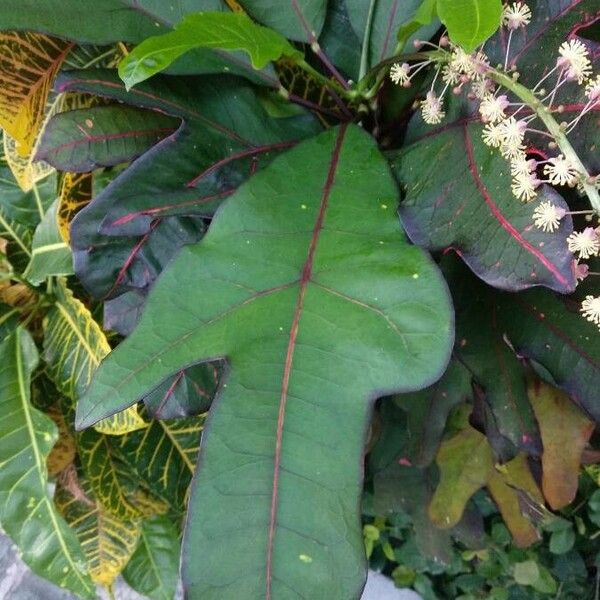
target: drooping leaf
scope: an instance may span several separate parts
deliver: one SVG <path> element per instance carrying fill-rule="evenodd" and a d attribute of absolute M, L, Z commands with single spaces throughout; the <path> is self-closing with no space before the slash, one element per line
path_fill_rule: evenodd
<path fill-rule="evenodd" d="M 80 73 L 60 81 L 61 89 L 75 89 L 111 97 L 117 100 L 166 113 L 181 118 L 185 122 L 174 135 L 168 137 L 138 159 L 103 191 L 75 218 L 71 230 L 76 272 L 88 290 L 98 297 L 112 297 L 130 289 L 145 290 L 182 245 L 199 239 L 204 231 L 204 223 L 200 217 L 166 217 L 173 214 L 196 215 L 212 213 L 218 204 L 256 169 L 268 164 L 272 157 L 321 128 L 309 114 L 283 119 L 269 119 L 257 98 L 256 92 L 244 83 L 226 76 L 197 78 L 154 78 L 127 93 L 113 73 L 95 70 L 89 73 Z"/>
<path fill-rule="evenodd" d="M 322 29 L 327 8 L 327 0 L 286 0 L 282 2 L 273 3 L 273 0 L 239 0 L 239 4 L 246 10 L 251 17 L 279 32 L 287 38 L 302 42 L 310 42 L 311 33 L 318 37 Z"/>
<path fill-rule="evenodd" d="M 44 358 L 48 366 L 48 372 L 61 392 L 73 400 L 78 400 L 86 390 L 99 363 L 111 351 L 107 339 L 87 308 L 80 302 L 64 284 L 58 284 L 56 291 L 56 301 L 45 319 Z M 98 423 L 95 428 L 101 432 L 116 435 L 143 428 L 147 425 L 137 412 L 137 408 L 133 406 L 124 411 Z"/>
<path fill-rule="evenodd" d="M 88 172 L 100 167 L 112 166 L 135 159 L 168 135 L 174 132 L 178 125 L 177 120 L 158 112 L 141 110 L 137 108 L 117 105 L 109 105 L 64 112 L 52 118 L 47 125 L 37 148 L 36 157 L 63 171 Z"/>
<path fill-rule="evenodd" d="M 69 275 L 73 273 L 73 268 L 71 252 L 69 246 L 63 239 L 58 228 L 57 213 L 58 201 L 55 201 L 48 210 L 34 233 L 31 250 L 31 259 L 23 275 L 34 285 L 38 285 L 49 276 L 58 276 Z"/>
<path fill-rule="evenodd" d="M 46 105 L 54 77 L 72 46 L 70 43 L 37 33 L 3 31 L 0 35 L 0 44 L 3 50 L 0 59 L 0 126 L 15 140 L 18 154 L 22 157 L 29 156 L 46 115 Z"/>
<path fill-rule="evenodd" d="M 530 397 L 539 425 L 544 450 L 542 454 L 542 489 L 548 504 L 555 510 L 565 507 L 573 501 L 577 492 L 579 470 L 582 452 L 594 429 L 594 423 L 583 414 L 580 409 L 573 404 L 566 394 L 542 382 L 531 382 L 529 389 Z"/>
<path fill-rule="evenodd" d="M 430 520 L 427 509 L 434 486 L 434 480 L 429 470 L 395 463 L 375 475 L 373 484 L 374 488 L 374 507 L 377 514 L 386 515 L 401 511 L 408 513 L 411 517 L 413 527 L 415 531 L 415 543 L 423 556 L 439 564 L 446 565 L 450 564 L 452 555 L 451 537 L 448 531 L 438 527 Z"/>
<path fill-rule="evenodd" d="M 57 222 L 60 236 L 68 245 L 70 241 L 70 224 L 76 214 L 91 201 L 93 190 L 93 173 L 79 173 L 65 172 L 60 175 L 59 185 L 57 215 Z"/>
<path fill-rule="evenodd" d="M 437 12 L 443 24 L 447 27 L 450 38 L 454 43 L 462 47 L 468 52 L 472 52 L 500 28 L 503 7 L 501 0 L 437 0 Z"/>
<path fill-rule="evenodd" d="M 46 461 L 57 438 L 57 428 L 50 418 L 32 406 L 30 402 L 31 374 L 38 362 L 37 350 L 33 341 L 26 330 L 19 328 L 0 344 L 1 367 L 0 372 L 0 461 L 0 523 L 3 529 L 20 549 L 25 563 L 37 574 L 86 598 L 95 598 L 94 589 L 86 572 L 84 557 L 74 534 L 56 511 L 48 491 L 48 477 Z"/>
<path fill-rule="evenodd" d="M 532 454 L 540 454 L 539 437 L 535 420 L 527 395 L 525 368 L 507 341 L 504 328 L 499 318 L 498 293 L 479 281 L 461 265 L 457 259 L 448 257 L 443 260 L 444 270 L 452 292 L 456 314 L 456 337 L 455 352 L 460 361 L 468 368 L 482 392 L 484 402 L 489 411 L 493 426 L 501 436 L 507 440 L 517 449 L 522 449 Z"/>
<path fill-rule="evenodd" d="M 54 404 L 46 413 L 54 422 L 58 430 L 58 438 L 51 450 L 47 458 L 48 471 L 51 476 L 55 476 L 73 463 L 76 455 L 76 450 L 75 441 L 66 423 L 65 418 L 58 405 Z"/>
<path fill-rule="evenodd" d="M 576 403 L 598 422 L 600 422 L 600 403 L 597 391 L 597 382 L 600 376 L 600 337 L 594 324 L 582 318 L 579 312 L 580 304 L 569 298 L 563 298 L 544 290 L 533 290 L 517 295 L 502 295 L 498 304 L 498 322 L 518 354 L 535 361 L 550 373 L 554 383 L 566 391 Z"/>
<path fill-rule="evenodd" d="M 294 58 L 301 58 L 302 54 L 287 41 L 284 37 L 273 30 L 256 24 L 244 13 L 203 12 L 186 16 L 181 22 L 176 25 L 174 31 L 147 39 L 139 45 L 120 62 L 119 74 L 128 89 L 165 69 L 179 57 L 195 48 L 216 48 L 229 51 L 242 50 L 250 56 L 254 68 L 261 69 L 269 63 L 283 57 Z"/>
<path fill-rule="evenodd" d="M 425 467 L 433 461 L 443 434 L 447 419 L 452 408 L 464 402 L 471 394 L 471 373 L 458 361 L 452 359 L 447 370 L 442 378 L 432 386 L 424 390 L 410 394 L 403 394 L 396 396 L 394 400 L 397 406 L 406 411 L 407 425 L 410 442 L 405 449 L 405 458 L 419 467 Z"/>
<path fill-rule="evenodd" d="M 74 475 L 61 479 L 55 494 L 56 506 L 78 538 L 84 553 L 92 580 L 97 584 L 110 588 L 118 576 L 128 563 L 134 552 L 142 529 L 141 518 L 121 519 L 108 512 L 96 500 L 90 485 L 86 480 L 76 475 L 73 468 Z"/>
<path fill-rule="evenodd" d="M 541 366 L 552 377 L 550 382 L 565 390 L 575 402 L 600 423 L 600 407 L 595 383 L 600 376 L 600 338 L 595 325 L 582 318 L 579 312 L 580 304 L 572 298 L 559 296 L 547 290 L 537 289 L 515 294 L 499 293 L 479 282 L 465 270 L 457 258 L 447 255 L 442 262 L 443 271 L 453 293 L 457 316 L 457 354 L 462 355 L 475 372 L 487 373 L 486 380 L 478 378 L 479 384 L 486 389 L 493 388 L 493 395 L 498 401 L 498 407 L 509 406 L 515 400 L 515 407 L 522 404 L 522 391 L 520 379 L 516 379 L 517 361 L 515 357 L 528 359 Z M 507 411 L 494 410 L 497 419 L 511 417 L 506 422 L 507 428 L 511 420 L 518 425 L 524 413 L 515 420 Z M 514 430 L 530 435 L 532 430 L 520 426 Z M 468 345 L 475 341 L 476 348 L 472 352 Z M 504 362 L 493 358 L 498 352 Z M 486 365 L 484 351 L 489 357 Z M 506 392 L 513 394 L 512 401 Z M 485 314 L 489 320 L 486 325 Z"/>
<path fill-rule="evenodd" d="M 32 229 L 36 227 L 54 199 L 55 185 L 55 177 L 49 177 L 36 185 L 36 189 L 25 193 L 18 185 L 10 170 L 4 163 L 0 161 L 0 210 L 6 219 Z"/>
<path fill-rule="evenodd" d="M 520 506 L 518 493 L 528 494 L 530 500 L 543 505 L 543 498 L 527 464 L 527 458 L 525 454 L 521 453 L 503 466 L 500 471 L 492 468 L 487 482 L 487 486 L 501 513 L 502 517 L 510 532 L 516 545 L 520 547 L 527 547 L 540 539 L 540 534 L 528 518 L 523 515 Z"/>
<path fill-rule="evenodd" d="M 107 45 L 123 41 L 137 43 L 152 36 L 167 32 L 186 15 L 203 11 L 228 10 L 221 0 L 176 0 L 166 3 L 162 0 L 104 0 L 100 3 L 93 0 L 4 0 L 0 6 L 0 28 L 42 32 L 86 44 Z M 232 54 L 218 50 L 200 49 L 177 61 L 169 71 L 176 74 L 232 73 L 241 75 L 262 85 L 277 86 L 272 70 L 268 69 L 258 72 L 253 69 L 246 55 L 238 53 Z"/>
<path fill-rule="evenodd" d="M 122 41 L 137 42 L 167 29 L 188 13 L 207 9 L 207 0 L 174 0 L 168 5 L 161 1 L 153 0 L 104 0 L 100 3 L 93 0 L 5 0 L 0 7 L 0 21 L 3 29 L 10 29 L 46 32 L 53 35 L 82 42 L 107 45 L 114 42 Z"/>
<path fill-rule="evenodd" d="M 443 441 L 437 454 L 436 461 L 440 470 L 440 481 L 429 505 L 429 515 L 434 524 L 441 528 L 449 528 L 454 526 L 459 522 L 467 502 L 475 492 L 486 485 L 490 472 L 493 467 L 493 454 L 485 436 L 470 426 L 467 427 L 451 438 Z"/>
<path fill-rule="evenodd" d="M 422 0 L 387 0 L 375 2 L 368 35 L 366 31 L 368 24 L 368 16 L 371 2 L 360 0 L 346 0 L 347 9 L 354 30 L 362 43 L 368 42 L 368 59 L 367 66 L 371 68 L 387 58 L 393 56 L 396 51 L 398 29 L 412 21 L 420 7 Z M 434 22 L 420 25 L 409 35 L 414 38 L 416 33 L 421 39 L 428 39 L 439 28 L 439 22 Z"/>
<path fill-rule="evenodd" d="M 309 598 L 344 599 L 358 595 L 364 578 L 364 561 L 358 515 L 362 446 L 370 397 L 394 390 L 412 390 L 431 383 L 445 367 L 451 344 L 451 315 L 446 291 L 437 270 L 421 250 L 406 243 L 395 218 L 396 190 L 385 162 L 371 138 L 354 125 L 333 129 L 298 145 L 248 181 L 220 210 L 203 242 L 185 248 L 155 286 L 138 328 L 102 365 L 89 392 L 78 404 L 77 427 L 84 427 L 131 404 L 174 372 L 191 363 L 227 356 L 232 367 L 204 433 L 200 468 L 194 481 L 184 549 L 184 582 L 188 598 L 285 597 L 290 589 Z M 220 515 L 236 525 L 224 532 Z M 237 564 L 234 579 L 228 565 Z M 258 348 L 263 368 L 255 360 Z M 180 293 L 172 295 L 174 281 Z"/>
<path fill-rule="evenodd" d="M 157 516 L 149 519 L 145 519 L 143 523 L 138 544 L 136 549 L 123 572 L 124 580 L 137 592 L 153 600 L 173 600 L 176 590 L 179 572 L 179 562 L 180 544 L 177 530 L 169 518 L 162 516 Z"/>
<path fill-rule="evenodd" d="M 54 172 L 54 168 L 50 165 L 41 161 L 35 161 L 32 154 L 23 157 L 18 153 L 16 140 L 10 136 L 7 132 L 3 132 L 3 144 L 4 158 L 15 180 L 22 191 L 28 192 L 32 190 L 37 183 L 41 182 Z"/>

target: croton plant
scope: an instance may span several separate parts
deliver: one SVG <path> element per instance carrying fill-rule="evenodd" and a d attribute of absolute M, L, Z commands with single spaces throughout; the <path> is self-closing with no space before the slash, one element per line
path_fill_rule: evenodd
<path fill-rule="evenodd" d="M 111 589 L 118 574 L 148 598 L 172 599 L 180 576 L 186 598 L 208 600 L 347 600 L 361 597 L 376 527 L 361 523 L 361 513 L 375 516 L 410 513 L 422 553 L 442 534 L 477 552 L 482 517 L 472 495 L 484 493 L 496 505 L 517 548 L 534 545 L 576 496 L 581 463 L 598 461 L 593 428 L 600 419 L 599 175 L 600 48 L 598 0 L 396 0 L 3 0 L 0 4 L 0 125 L 5 133 L 0 185 L 0 340 L 0 523 L 33 571 L 82 598 L 95 598 L 97 584 Z M 531 589 L 549 589 L 547 573 Z"/>

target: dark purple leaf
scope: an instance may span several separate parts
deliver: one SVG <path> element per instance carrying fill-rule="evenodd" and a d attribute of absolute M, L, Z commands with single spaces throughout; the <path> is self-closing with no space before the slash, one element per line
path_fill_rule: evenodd
<path fill-rule="evenodd" d="M 81 91 L 109 97 L 130 104 L 165 113 L 180 118 L 182 122 L 178 130 L 164 139 L 139 158 L 104 190 L 74 221 L 71 229 L 76 272 L 91 293 L 100 297 L 113 297 L 127 290 L 146 288 L 181 245 L 199 239 L 204 229 L 203 216 L 212 214 L 222 199 L 231 194 L 249 175 L 269 162 L 277 154 L 320 129 L 314 118 L 308 115 L 279 119 L 269 118 L 250 86 L 235 78 L 224 76 L 213 78 L 156 77 L 128 92 L 113 72 L 95 70 L 63 76 L 57 86 L 62 91 Z M 190 218 L 164 217 L 177 214 Z"/>
<path fill-rule="evenodd" d="M 499 155 L 483 144 L 480 124 L 464 114 L 459 114 L 454 120 L 418 136 L 410 135 L 408 146 L 392 156 L 392 167 L 405 191 L 405 198 L 400 207 L 400 216 L 407 233 L 414 243 L 434 251 L 454 249 L 480 278 L 495 287 L 514 291 L 534 286 L 545 286 L 563 293 L 574 291 L 576 281 L 572 269 L 572 255 L 567 249 L 566 236 L 573 230 L 570 218 L 563 219 L 559 231 L 546 233 L 534 227 L 532 219 L 533 211 L 539 202 L 548 200 L 561 207 L 568 208 L 561 196 L 548 186 L 542 187 L 535 202 L 523 203 L 513 197 L 508 163 Z M 419 114 L 412 120 L 421 120 Z"/>

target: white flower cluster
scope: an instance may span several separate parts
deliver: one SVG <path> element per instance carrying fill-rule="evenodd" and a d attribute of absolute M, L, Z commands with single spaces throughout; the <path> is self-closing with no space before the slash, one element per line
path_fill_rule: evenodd
<path fill-rule="evenodd" d="M 437 48 L 430 58 L 412 65 L 406 62 L 393 64 L 390 71 L 390 79 L 397 85 L 410 86 L 412 78 L 422 69 L 436 63 L 437 70 L 429 91 L 420 103 L 421 115 L 426 124 L 437 125 L 445 118 L 444 97 L 448 90 L 457 95 L 466 89 L 469 100 L 477 101 L 482 128 L 482 139 L 484 144 L 497 151 L 509 162 L 512 194 L 526 203 L 535 200 L 541 185 L 566 186 L 589 192 L 590 186 L 599 186 L 600 177 L 592 178 L 565 139 L 585 115 L 600 106 L 600 75 L 594 75 L 586 44 L 573 36 L 559 46 L 556 63 L 531 90 L 536 96 L 536 102 L 524 103 L 525 95 L 507 81 L 507 75 L 514 81 L 519 77 L 510 49 L 513 34 L 527 27 L 532 21 L 532 12 L 525 2 L 517 1 L 504 5 L 502 24 L 506 29 L 504 65 L 493 69 L 482 48 L 472 53 L 452 44 L 444 35 L 437 46 L 426 42 L 415 42 L 417 49 L 426 44 Z M 550 114 L 563 108 L 553 106 L 560 88 L 567 84 L 582 86 L 583 107 L 572 121 L 546 130 L 532 128 L 532 122 L 539 118 L 546 126 L 546 121 L 539 109 L 540 101 Z M 573 261 L 575 277 L 580 281 L 590 274 L 587 265 L 578 262 L 600 254 L 600 228 L 587 227 L 580 231 L 575 231 L 566 238 L 566 246 L 578 259 Z M 532 213 L 532 225 L 550 235 L 560 231 L 562 219 L 568 214 L 591 213 L 595 211 L 580 211 L 574 213 L 548 200 L 537 203 Z M 600 327 L 600 297 L 587 296 L 581 307 L 582 316 Z M 528 133 L 539 137 L 533 138 L 538 148 L 540 136 L 551 138 L 548 146 L 554 156 L 532 158 L 528 151 L 532 144 L 527 138 Z M 444 85 L 440 93 L 435 91 L 438 77 Z M 548 83 L 553 78 L 555 83 L 549 91 L 543 89 Z M 508 97 L 511 92 L 518 97 L 516 102 Z M 507 93 L 500 93 L 500 86 L 507 89 Z M 553 152 L 558 147 L 562 152 Z"/>

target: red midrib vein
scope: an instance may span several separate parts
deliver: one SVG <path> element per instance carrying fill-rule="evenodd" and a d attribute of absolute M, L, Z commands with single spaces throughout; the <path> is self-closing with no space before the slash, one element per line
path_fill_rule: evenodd
<path fill-rule="evenodd" d="M 467 154 L 469 169 L 475 184 L 477 188 L 493 215 L 505 231 L 521 246 L 538 260 L 554 277 L 557 281 L 566 287 L 570 289 L 570 284 L 568 280 L 560 271 L 545 255 L 523 238 L 521 234 L 506 218 L 495 203 L 480 177 L 474 157 L 473 147 L 467 127 L 463 125 L 463 132 L 464 142 Z"/>
<path fill-rule="evenodd" d="M 283 431 L 290 378 L 299 325 L 303 307 L 306 290 L 311 277 L 315 253 L 328 205 L 330 193 L 334 180 L 342 144 L 344 139 L 347 126 L 343 124 L 340 128 L 332 154 L 326 179 L 323 188 L 319 212 L 314 227 L 305 263 L 304 263 L 299 284 L 299 291 L 290 331 L 282 381 L 277 424 L 270 516 L 268 538 L 266 568 L 266 600 L 271 600 L 272 564 L 277 512 L 279 479 L 280 472 Z"/>
<path fill-rule="evenodd" d="M 39 157 L 44 158 L 50 155 L 55 155 L 61 151 L 83 145 L 120 139 L 133 138 L 147 136 L 158 136 L 167 135 L 174 132 L 175 128 L 154 128 L 142 130 L 134 130 L 110 134 L 93 135 L 64 143 L 49 149 L 46 153 L 41 153 Z"/>
<path fill-rule="evenodd" d="M 132 97 L 147 98 L 152 101 L 171 107 L 178 112 L 173 116 L 177 116 L 187 119 L 193 118 L 218 131 L 227 137 L 247 146 L 251 146 L 251 143 L 240 136 L 232 130 L 216 122 L 209 119 L 196 111 L 190 109 L 175 102 L 142 90 L 138 88 L 134 88 L 127 93 Z M 63 92 L 70 88 L 79 89 L 87 85 L 98 85 L 122 91 L 125 89 L 124 84 L 106 80 L 98 79 L 73 79 L 62 83 L 57 87 L 57 91 Z M 102 92 L 96 92 L 100 95 L 108 96 L 108 94 L 102 94 Z"/>

